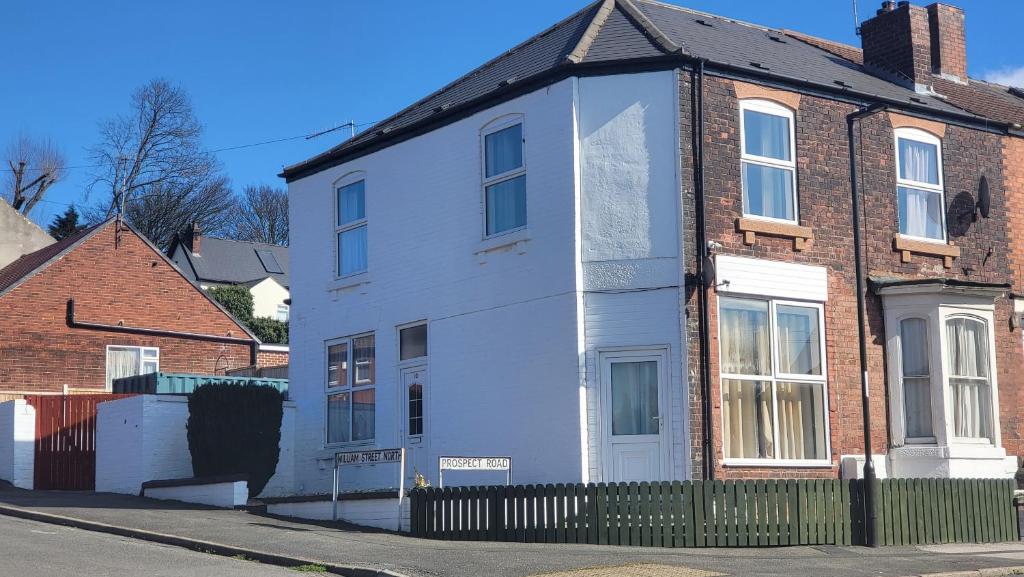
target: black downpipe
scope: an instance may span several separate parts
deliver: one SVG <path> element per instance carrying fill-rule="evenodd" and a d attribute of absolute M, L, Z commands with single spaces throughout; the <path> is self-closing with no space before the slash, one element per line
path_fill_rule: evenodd
<path fill-rule="evenodd" d="M 697 61 L 693 87 L 695 120 L 694 124 L 695 170 L 696 238 L 699 250 L 696 266 L 695 286 L 699 294 L 699 307 L 700 325 L 699 338 L 701 373 L 703 424 L 703 456 L 702 460 L 704 479 L 714 479 L 714 458 L 712 438 L 712 405 L 710 397 L 711 382 L 709 341 L 710 335 L 710 324 L 709 305 L 704 266 L 709 257 L 706 228 L 704 161 L 704 103 L 703 92 L 705 60 L 701 59 Z"/>
<path fill-rule="evenodd" d="M 865 455 L 865 463 L 863 472 L 865 485 L 864 502 L 867 520 L 865 534 L 867 547 L 878 547 L 875 483 L 877 477 L 873 461 L 871 434 L 870 398 L 865 327 L 865 300 L 866 290 L 861 251 L 860 203 L 857 176 L 857 161 L 854 128 L 857 121 L 887 108 L 885 104 L 877 104 L 859 110 L 847 116 L 847 121 L 852 203 L 852 217 L 857 300 L 859 355 L 860 359 L 862 398 L 863 428 Z"/>

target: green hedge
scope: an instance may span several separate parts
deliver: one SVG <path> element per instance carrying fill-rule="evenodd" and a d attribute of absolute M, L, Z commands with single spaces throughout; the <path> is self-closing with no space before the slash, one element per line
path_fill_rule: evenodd
<path fill-rule="evenodd" d="M 255 497 L 261 493 L 278 465 L 283 411 L 283 396 L 278 390 L 268 386 L 224 384 L 217 383 L 199 386 L 189 397 L 188 440 L 194 475 L 198 477 L 243 474 L 248 477 L 250 496 Z"/>

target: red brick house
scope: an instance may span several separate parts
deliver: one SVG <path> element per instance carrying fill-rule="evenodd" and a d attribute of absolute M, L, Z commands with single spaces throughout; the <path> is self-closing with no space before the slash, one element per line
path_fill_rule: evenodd
<path fill-rule="evenodd" d="M 233 368 L 255 364 L 258 340 L 242 325 L 179 272 L 160 250 L 128 225 L 110 219 L 38 251 L 26 254 L 0 271 L 0 393 L 46 393 L 74 389 L 109 390 L 111 378 L 156 371 L 219 374 Z"/>

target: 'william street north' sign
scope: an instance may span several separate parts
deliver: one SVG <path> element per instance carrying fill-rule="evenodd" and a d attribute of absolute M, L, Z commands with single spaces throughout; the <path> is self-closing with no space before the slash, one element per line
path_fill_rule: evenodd
<path fill-rule="evenodd" d="M 351 465 L 401 463 L 403 454 L 401 449 L 382 449 L 378 450 L 373 450 L 357 451 L 337 453 L 335 457 L 337 465 Z"/>

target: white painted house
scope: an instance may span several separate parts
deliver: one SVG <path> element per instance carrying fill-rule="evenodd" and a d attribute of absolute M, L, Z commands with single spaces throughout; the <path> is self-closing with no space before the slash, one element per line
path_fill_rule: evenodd
<path fill-rule="evenodd" d="M 687 405 L 682 377 L 680 247 L 677 75 L 672 71 L 566 78 L 379 150 L 290 181 L 292 274 L 301 280 L 293 285 L 291 392 L 297 406 L 297 493 L 324 492 L 331 486 L 333 452 L 361 447 L 407 447 L 410 451 L 409 479 L 416 470 L 436 485 L 438 456 L 511 455 L 516 483 L 688 478 Z M 344 489 L 394 486 L 395 469 L 385 466 L 345 472 Z M 502 473 L 448 473 L 452 483 L 503 481 Z"/>

